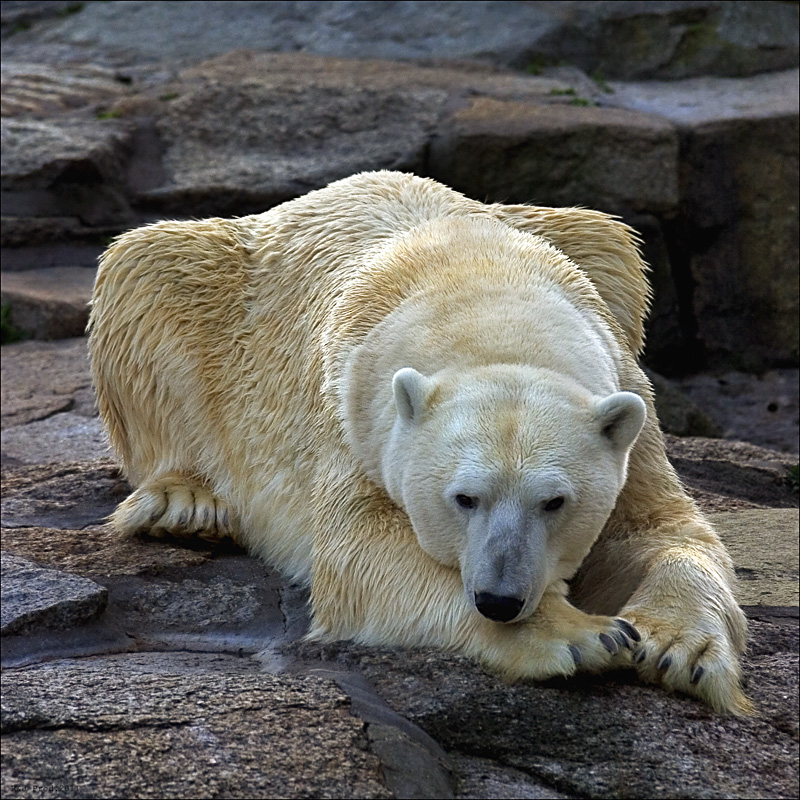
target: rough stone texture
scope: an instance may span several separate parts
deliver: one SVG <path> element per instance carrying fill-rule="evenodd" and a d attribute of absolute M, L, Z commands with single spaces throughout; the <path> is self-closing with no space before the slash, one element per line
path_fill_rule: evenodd
<path fill-rule="evenodd" d="M 666 435 L 667 452 L 672 463 L 690 494 L 708 511 L 724 511 L 747 508 L 795 508 L 798 504 L 797 484 L 792 485 L 790 469 L 797 465 L 797 460 L 785 454 L 746 443 L 716 439 L 682 438 Z"/>
<path fill-rule="evenodd" d="M 723 436 L 737 439 L 797 456 L 799 444 L 797 431 L 800 418 L 800 407 L 798 403 L 798 384 L 800 374 L 795 368 L 778 371 L 768 371 L 755 376 L 739 372 L 727 372 L 720 374 L 699 374 L 681 379 L 676 382 L 680 389 L 722 429 Z"/>
<path fill-rule="evenodd" d="M 112 459 L 100 461 L 64 463 L 25 467 L 3 472 L 2 525 L 8 528 L 41 527 L 76 529 L 101 524 L 130 490 Z"/>
<path fill-rule="evenodd" d="M 760 371 L 766 363 L 790 365 L 798 360 L 798 302 L 796 267 L 798 259 L 798 73 L 793 70 L 746 79 L 697 78 L 672 84 L 662 82 L 614 84 L 608 103 L 665 117 L 677 126 L 680 138 L 681 214 L 672 224 L 673 268 L 684 271 L 693 287 L 683 301 L 691 306 L 691 323 L 685 332 L 710 363 Z"/>
<path fill-rule="evenodd" d="M 504 767 L 514 768 L 570 797 L 702 797 L 715 798 L 794 797 L 798 771 L 797 730 L 797 621 L 776 618 L 766 621 L 751 619 L 752 644 L 745 668 L 749 689 L 759 707 L 758 715 L 747 720 L 716 716 L 690 699 L 634 683 L 628 673 L 532 685 L 504 686 L 467 661 L 427 651 L 400 653 L 337 644 L 322 648 L 310 645 L 293 645 L 297 657 L 322 660 L 360 671 L 396 711 L 422 727 L 449 752 L 485 758 Z"/>
<path fill-rule="evenodd" d="M 798 58 L 797 11 L 793 4 L 773 2 L 485 2 L 409 2 L 395 3 L 325 1 L 285 4 L 254 2 L 229 5 L 222 2 L 188 2 L 180 4 L 127 3 L 123 12 L 100 3 L 88 3 L 79 14 L 39 22 L 47 15 L 62 12 L 64 4 L 54 3 L 50 12 L 43 3 L 4 3 L 3 18 L 6 31 L 26 19 L 34 23 L 33 30 L 15 33 L 15 46 L 34 52 L 41 41 L 65 55 L 85 57 L 91 48 L 97 58 L 113 63 L 160 61 L 167 52 L 175 59 L 195 60 L 239 48 L 312 52 L 322 55 L 401 59 L 475 59 L 519 67 L 564 59 L 588 71 L 626 79 L 662 77 L 672 79 L 699 74 L 744 75 L 796 66 Z"/>
<path fill-rule="evenodd" d="M 628 110 L 566 105 L 536 105 L 483 97 L 472 100 L 467 107 L 456 111 L 440 131 L 432 146 L 429 169 L 432 176 L 470 196 L 496 201 L 521 202 L 560 206 L 581 203 L 613 213 L 665 212 L 678 204 L 677 167 L 678 141 L 673 127 L 661 119 Z"/>
<path fill-rule="evenodd" d="M 85 338 L 75 338 L 52 342 L 27 341 L 3 346 L 0 364 L 0 422 L 2 429 L 46 419 L 60 412 L 73 412 L 81 416 L 92 417 L 95 413 Z"/>
<path fill-rule="evenodd" d="M 671 381 L 648 370 L 647 374 L 652 383 L 655 394 L 656 409 L 660 426 L 664 431 L 677 436 L 702 436 L 715 438 L 722 435 L 722 429 Z"/>
<path fill-rule="evenodd" d="M 280 677 L 264 674 L 176 675 L 131 673 L 123 667 L 53 664 L 4 674 L 2 784 L 4 796 L 127 797 L 392 797 L 381 778 L 379 760 L 368 751 L 364 723 L 348 713 L 348 699 L 334 684 L 310 677 Z"/>
<path fill-rule="evenodd" d="M 39 464 L 107 458 L 111 455 L 108 439 L 98 418 L 90 418 L 71 412 L 57 414 L 42 420 L 4 430 L 0 436 L 2 443 L 2 467 L 30 464 Z"/>
<path fill-rule="evenodd" d="M 119 182 L 125 174 L 123 167 L 131 133 L 131 124 L 113 119 L 98 119 L 85 115 L 62 115 L 53 120 L 26 118 L 2 118 L 2 144 L 4 157 L 2 167 L 3 215 L 14 218 L 51 218 L 72 235 L 80 237 L 90 230 L 97 236 L 133 224 L 134 220 Z"/>
<path fill-rule="evenodd" d="M 736 596 L 739 603 L 746 606 L 798 606 L 798 582 L 800 578 L 800 569 L 797 538 L 799 521 L 797 509 L 760 509 L 714 514 L 713 519 L 716 528 L 734 560 L 739 581 Z"/>
<path fill-rule="evenodd" d="M 282 780 L 282 762 L 258 760 L 260 736 L 238 704 L 254 696 L 262 731 L 305 747 L 305 733 L 283 734 L 285 724 L 303 728 L 304 704 L 294 719 L 277 693 L 268 700 L 238 679 L 270 680 L 258 670 L 298 672 L 333 680 L 348 696 L 370 751 L 380 759 L 385 783 L 395 796 L 479 797 L 790 796 L 796 777 L 797 620 L 796 613 L 797 511 L 764 509 L 711 516 L 735 556 L 740 575 L 740 601 L 747 603 L 754 635 L 745 669 L 761 715 L 751 721 L 719 718 L 694 701 L 639 685 L 629 673 L 509 688 L 462 658 L 434 652 L 405 653 L 340 644 L 325 647 L 291 644 L 305 632 L 307 592 L 286 585 L 256 561 L 215 547 L 191 551 L 168 543 L 122 538 L 107 526 L 76 527 L 87 515 L 79 500 L 88 495 L 96 505 L 113 505 L 126 491 L 107 460 L 102 467 L 57 464 L 4 470 L 4 550 L 53 568 L 89 576 L 109 589 L 109 603 L 102 619 L 73 630 L 4 638 L 4 713 L 13 732 L 4 735 L 4 795 L 35 796 L 43 784 L 58 785 L 58 796 L 85 796 L 100 759 L 116 766 L 120 794 L 143 796 L 160 791 L 167 744 L 187 782 L 195 776 L 224 793 L 235 794 L 232 774 L 208 769 L 209 757 L 223 766 L 247 755 L 260 772 L 239 766 L 240 794 L 260 795 L 269 781 Z M 706 508 L 737 508 L 737 495 L 744 492 L 765 504 L 798 502 L 788 485 L 772 482 L 789 460 L 772 451 L 718 440 L 670 439 L 670 450 L 682 453 L 678 469 L 696 469 L 689 485 L 703 484 L 699 502 Z M 191 756 L 186 730 L 201 730 L 215 736 L 213 748 Z M 7 528 L 20 518 L 56 516 L 58 528 Z M 125 708 L 145 717 L 120 715 L 116 676 L 125 675 Z M 294 772 L 298 794 L 313 775 L 300 762 Z M 732 473 L 719 475 L 714 455 L 739 461 Z M 313 722 L 326 742 L 330 718 L 318 708 Z M 68 690 L 71 705 L 52 711 L 49 697 Z M 349 765 L 353 758 L 348 738 L 336 758 Z M 193 689 L 189 699 L 171 694 L 176 685 Z M 196 794 L 194 783 L 182 782 L 173 791 Z M 169 709 L 170 718 L 153 716 L 153 704 Z M 769 774 L 760 791 L 752 781 L 765 769 Z M 30 701 L 30 686 L 42 687 L 35 703 Z M 68 659 L 35 669 L 42 659 Z M 142 751 L 142 734 L 157 747 Z M 35 753 L 59 754 L 35 762 Z M 286 686 L 281 676 L 270 691 Z M 113 784 L 99 784 L 98 797 Z"/>
<path fill-rule="evenodd" d="M 6 272 L 2 274 L 2 304 L 10 307 L 8 323 L 27 338 L 44 339 L 64 339 L 83 335 L 88 321 L 90 300 L 94 283 L 95 271 L 81 267 L 55 267 L 47 269 L 38 269 L 19 272 Z"/>
<path fill-rule="evenodd" d="M 16 634 L 34 631 L 38 629 L 69 629 L 97 616 L 105 609 L 109 591 L 93 581 L 64 572 L 45 568 L 23 558 L 7 553 L 2 554 L 2 619 L 0 635 Z"/>
<path fill-rule="evenodd" d="M 129 2 L 121 13 L 89 3 L 80 13 L 45 19 L 38 5 L 31 6 L 33 28 L 6 38 L 4 67 L 3 260 L 4 270 L 92 264 L 110 235 L 161 215 L 229 215 L 256 212 L 360 169 L 401 168 L 434 176 L 479 198 L 591 205 L 639 223 L 655 269 L 656 303 L 647 356 L 658 371 L 676 373 L 705 365 L 753 370 L 797 364 L 798 304 L 792 270 L 797 260 L 797 70 L 740 78 L 700 77 L 676 82 L 608 83 L 596 72 L 612 60 L 620 77 L 683 77 L 701 69 L 716 75 L 744 75 L 796 65 L 796 5 L 738 3 L 485 3 L 401 5 L 260 4 L 155 6 Z M 331 55 L 427 58 L 426 65 L 332 59 Z M 518 75 L 486 64 L 527 66 L 542 75 Z M 446 62 L 460 52 L 485 63 Z M 544 66 L 556 59 L 583 66 L 595 81 L 575 66 Z M 3 12 L 11 19 L 25 19 L 20 7 Z M 224 53 L 250 43 L 256 52 Z M 500 53 L 497 36 L 517 55 Z M 516 38 L 527 40 L 523 65 Z"/>

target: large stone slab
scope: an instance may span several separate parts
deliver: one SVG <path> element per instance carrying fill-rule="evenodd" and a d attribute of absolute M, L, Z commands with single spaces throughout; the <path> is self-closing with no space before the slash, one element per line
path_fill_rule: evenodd
<path fill-rule="evenodd" d="M 739 580 L 736 590 L 737 601 L 744 606 L 797 606 L 800 593 L 800 556 L 798 552 L 798 531 L 800 523 L 797 509 L 758 509 L 714 514 L 712 518 L 715 528 L 728 549 L 734 562 Z"/>
<path fill-rule="evenodd" d="M 754 375 L 736 371 L 728 371 L 714 374 L 704 373 L 688 376 L 677 381 L 679 388 L 721 428 L 725 437 L 748 442 L 762 447 L 781 451 L 796 457 L 800 446 L 798 423 L 800 416 L 800 404 L 798 396 L 800 373 L 797 369 L 770 370 Z"/>
<path fill-rule="evenodd" d="M 72 412 L 56 414 L 48 418 L 4 430 L 0 436 L 2 443 L 2 466 L 7 467 L 28 464 L 39 464 L 91 460 L 107 458 L 111 455 L 108 439 L 99 418 L 83 416 Z"/>
<path fill-rule="evenodd" d="M 72 462 L 27 466 L 3 471 L 2 524 L 4 528 L 46 527 L 50 528 L 79 529 L 102 524 L 130 491 L 113 459 L 92 462 Z"/>
<path fill-rule="evenodd" d="M 681 214 L 672 231 L 672 266 L 683 286 L 685 310 L 694 328 L 685 332 L 695 340 L 695 352 L 704 352 L 708 363 L 760 372 L 765 366 L 795 364 L 798 357 L 798 294 L 796 290 L 798 239 L 797 189 L 800 158 L 798 119 L 798 71 L 792 70 L 742 79 L 705 77 L 670 83 L 659 82 L 612 84 L 614 91 L 605 102 L 667 118 L 678 127 L 680 136 Z"/>
<path fill-rule="evenodd" d="M 369 752 L 364 722 L 350 715 L 348 697 L 331 682 L 316 678 L 242 674 L 198 675 L 143 674 L 129 671 L 120 663 L 101 666 L 52 664 L 3 674 L 3 755 L 2 788 L 4 796 L 121 797 L 392 797 L 381 776 L 379 760 Z"/>
<path fill-rule="evenodd" d="M 51 342 L 29 341 L 3 345 L 2 350 L 0 389 L 2 400 L 0 404 L 0 421 L 3 429 L 45 419 L 61 412 L 70 412 L 89 417 L 94 415 L 94 401 L 87 352 L 86 339 L 82 337 Z"/>
<path fill-rule="evenodd" d="M 538 105 L 480 97 L 455 112 L 439 131 L 431 150 L 429 168 L 432 176 L 470 196 L 497 201 L 520 202 L 558 206 L 584 204 L 614 213 L 665 212 L 678 206 L 677 162 L 678 142 L 674 127 L 659 118 L 625 110 L 566 104 Z"/>
<path fill-rule="evenodd" d="M 67 629 L 78 626 L 102 613 L 107 603 L 108 591 L 105 587 L 85 578 L 57 570 L 47 569 L 26 559 L 7 553 L 2 554 L 2 624 L 0 635 L 26 633 L 41 629 Z"/>
<path fill-rule="evenodd" d="M 282 4 L 263 2 L 228 4 L 220 2 L 151 3 L 131 2 L 120 8 L 91 2 L 70 15 L 66 4 L 3 3 L 4 30 L 17 29 L 9 43 L 15 51 L 33 57 L 44 44 L 67 60 L 88 55 L 112 65 L 164 60 L 166 54 L 175 59 L 196 60 L 243 47 L 277 51 L 304 51 L 323 55 L 403 59 L 475 59 L 523 68 L 546 61 L 569 61 L 590 72 L 599 71 L 610 77 L 674 79 L 699 74 L 743 75 L 795 66 L 798 58 L 797 11 L 793 4 L 768 2 L 651 2 L 644 4 L 609 2 L 423 2 L 323 2 Z"/>
<path fill-rule="evenodd" d="M 82 267 L 52 267 L 47 269 L 7 272 L 2 272 L 2 304 L 9 307 L 7 322 L 27 338 L 48 340 L 78 337 L 84 334 L 88 322 L 90 302 L 96 271 Z"/>

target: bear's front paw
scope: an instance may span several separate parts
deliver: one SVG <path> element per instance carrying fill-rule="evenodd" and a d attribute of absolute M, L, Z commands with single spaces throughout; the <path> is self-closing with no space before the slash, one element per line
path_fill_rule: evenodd
<path fill-rule="evenodd" d="M 544 600 L 532 618 L 516 626 L 507 626 L 506 632 L 517 628 L 516 634 L 521 638 L 514 658 L 501 668 L 510 679 L 529 678 L 540 680 L 561 676 L 571 676 L 577 671 L 600 672 L 630 660 L 630 655 L 642 638 L 635 626 L 626 619 L 587 614 L 575 608 L 560 597 L 551 597 Z"/>
<path fill-rule="evenodd" d="M 233 537 L 232 515 L 227 504 L 216 496 L 206 487 L 177 475 L 169 475 L 149 482 L 141 486 L 119 506 L 111 518 L 118 529 L 130 534 L 144 534 L 158 538 L 169 536 L 184 538 L 198 537 L 211 542 L 216 542 Z"/>
<path fill-rule="evenodd" d="M 648 682 L 661 684 L 669 690 L 678 690 L 697 697 L 720 712 L 741 715 L 753 713 L 753 706 L 741 690 L 739 657 L 725 620 L 713 612 L 692 615 L 685 612 L 653 611 L 644 609 L 628 608 L 623 613 L 636 624 L 642 638 L 633 655 L 633 663 L 642 679 Z M 736 624 L 745 626 L 743 613 L 737 608 L 728 612 L 742 617 Z"/>
<path fill-rule="evenodd" d="M 567 635 L 567 647 L 577 669 L 593 672 L 599 672 L 615 665 L 617 656 L 626 651 L 633 651 L 641 640 L 641 636 L 635 626 L 625 619 L 586 615 L 586 624 L 579 626 L 572 624 L 558 632 Z"/>

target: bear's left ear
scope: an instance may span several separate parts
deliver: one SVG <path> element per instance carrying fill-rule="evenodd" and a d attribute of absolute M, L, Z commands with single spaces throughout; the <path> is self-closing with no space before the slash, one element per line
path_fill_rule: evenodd
<path fill-rule="evenodd" d="M 646 406 L 642 398 L 632 392 L 617 392 L 599 401 L 596 407 L 597 420 L 602 435 L 610 440 L 618 449 L 628 449 L 634 442 L 638 436 L 644 424 L 646 417 Z"/>
<path fill-rule="evenodd" d="M 426 406 L 427 399 L 433 386 L 433 381 L 412 368 L 402 368 L 396 372 L 393 378 L 392 386 L 395 405 L 399 416 L 404 422 L 418 422 Z"/>

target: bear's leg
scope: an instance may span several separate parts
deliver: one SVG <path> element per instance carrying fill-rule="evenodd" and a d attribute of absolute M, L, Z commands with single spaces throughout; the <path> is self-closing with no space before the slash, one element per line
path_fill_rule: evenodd
<path fill-rule="evenodd" d="M 228 504 L 212 493 L 208 487 L 201 482 L 178 473 L 171 473 L 148 481 L 137 488 L 116 510 L 112 516 L 112 522 L 117 529 L 127 534 L 144 534 L 159 538 L 167 536 L 190 538 L 198 537 L 213 542 L 235 537 L 235 532 L 232 514 Z"/>
<path fill-rule="evenodd" d="M 617 614 L 631 621 L 643 637 L 631 660 L 642 679 L 699 697 L 718 711 L 737 714 L 752 713 L 752 705 L 740 688 L 741 667 L 738 659 L 746 646 L 747 622 L 731 591 L 735 577 L 731 560 L 715 532 L 683 490 L 668 461 L 656 431 L 648 431 L 632 452 L 628 481 L 604 532 L 589 553 L 572 584 L 573 599 L 580 608 L 596 613 Z"/>

